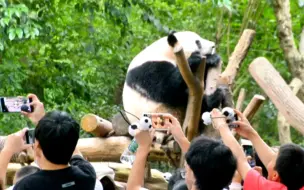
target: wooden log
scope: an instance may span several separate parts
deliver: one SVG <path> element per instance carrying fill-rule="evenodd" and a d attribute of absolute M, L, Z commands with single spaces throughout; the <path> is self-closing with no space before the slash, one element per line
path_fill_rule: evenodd
<path fill-rule="evenodd" d="M 250 121 L 256 113 L 262 104 L 265 100 L 265 97 L 261 95 L 254 95 L 254 96 L 251 100 L 250 102 L 245 109 L 243 113 L 246 118 Z"/>
<path fill-rule="evenodd" d="M 241 64 L 245 58 L 252 43 L 256 32 L 253 30 L 249 29 L 245 29 L 234 50 L 234 51 L 230 57 L 229 60 L 228 64 L 225 70 L 221 75 L 220 79 L 218 80 L 227 80 L 228 85 L 231 87 L 233 86 L 234 80 L 241 65 Z"/>
<path fill-rule="evenodd" d="M 120 157 L 123 152 L 129 145 L 131 141 L 130 138 L 123 136 L 114 136 L 106 138 L 89 138 L 79 139 L 77 147 L 81 152 L 85 158 L 86 158 L 90 161 L 107 161 L 120 162 Z M 162 148 L 162 145 L 154 143 L 151 148 L 148 160 L 153 161 L 166 161 L 166 162 L 170 161 L 166 153 Z M 175 159 L 179 159 L 180 155 L 170 150 L 170 156 Z"/>
<path fill-rule="evenodd" d="M 32 163 L 30 162 L 34 161 L 34 154 L 32 148 L 28 148 L 30 149 L 22 151 L 19 153 L 15 153 L 12 157 L 10 161 L 12 163 L 21 163 L 23 165 L 26 163 Z M 0 136 L 0 152 L 3 148 L 5 143 L 6 137 L 7 136 Z"/>
<path fill-rule="evenodd" d="M 177 64 L 183 78 L 186 83 L 189 90 L 189 94 L 187 107 L 185 119 L 183 125 L 183 129 L 189 141 L 191 141 L 197 134 L 198 130 L 198 126 L 200 119 L 200 115 L 202 102 L 202 98 L 204 93 L 204 88 L 203 84 L 205 68 L 206 63 L 206 59 L 207 58 L 203 57 L 202 62 L 199 66 L 194 76 L 191 71 L 188 63 L 185 56 L 182 46 L 177 42 L 174 46 L 173 50 L 176 56 Z"/>
<path fill-rule="evenodd" d="M 291 125 L 293 127 L 297 130 L 304 135 L 304 125 L 303 127 L 304 119 L 304 105 L 293 93 L 282 77 L 280 75 L 266 58 L 261 57 L 256 59 L 249 65 L 249 71 L 260 87 L 264 90 L 267 95 L 272 101 L 276 107 L 283 115 Z"/>
<path fill-rule="evenodd" d="M 281 146 L 282 145 L 288 143 L 292 143 L 291 137 L 290 134 L 290 125 L 286 120 L 284 116 L 279 111 L 277 119 L 278 123 L 279 138 Z M 289 85 L 294 95 L 297 95 L 298 91 L 299 91 L 303 84 L 303 83 L 300 79 L 296 78 L 294 78 Z"/>
<path fill-rule="evenodd" d="M 243 104 L 244 101 L 246 96 L 246 92 L 244 88 L 241 88 L 237 101 L 235 109 L 240 111 L 241 112 L 242 112 L 242 108 Z"/>
<path fill-rule="evenodd" d="M 125 136 L 129 135 L 128 131 L 129 123 L 125 120 L 128 120 L 128 118 L 124 112 L 120 113 L 115 114 L 113 118 L 112 119 L 112 126 L 114 131 L 115 131 L 114 135 L 117 136 Z"/>
<path fill-rule="evenodd" d="M 97 137 L 104 137 L 108 135 L 113 129 L 112 127 L 112 123 L 109 121 L 99 117 L 99 116 L 92 114 L 87 114 L 81 118 L 81 126 L 83 130 L 92 134 Z"/>

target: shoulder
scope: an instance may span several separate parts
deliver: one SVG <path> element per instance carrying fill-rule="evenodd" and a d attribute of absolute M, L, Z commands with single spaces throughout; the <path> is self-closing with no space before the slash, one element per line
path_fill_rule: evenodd
<path fill-rule="evenodd" d="M 87 161 L 81 156 L 77 155 L 74 156 L 73 155 L 70 161 L 70 165 L 75 168 L 75 167 L 79 169 L 80 172 L 88 176 L 88 177 L 92 177 L 92 178 L 96 179 L 96 175 L 94 167 Z"/>
<path fill-rule="evenodd" d="M 287 190 L 287 187 L 280 183 L 268 180 L 261 175 L 260 173 L 253 169 L 251 169 L 247 174 L 244 181 L 244 189 L 253 190 L 263 190 L 272 189 L 283 190 Z"/>
<path fill-rule="evenodd" d="M 43 176 L 41 176 L 40 172 L 41 171 L 37 172 L 31 175 L 25 177 L 19 181 L 14 185 L 13 190 L 16 190 L 23 189 L 21 190 L 30 189 L 33 184 L 38 184 L 36 183 L 31 183 L 34 181 L 40 181 L 39 178 L 43 178 Z"/>

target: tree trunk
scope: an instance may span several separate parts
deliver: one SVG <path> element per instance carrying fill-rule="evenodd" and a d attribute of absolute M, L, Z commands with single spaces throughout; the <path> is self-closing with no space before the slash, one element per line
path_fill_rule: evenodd
<path fill-rule="evenodd" d="M 290 71 L 293 77 L 297 77 L 298 78 L 302 81 L 304 81 L 304 55 L 300 53 L 301 52 L 297 49 L 292 30 L 292 23 L 290 11 L 290 4 L 289 0 L 274 0 L 273 3 L 276 17 L 277 23 L 278 36 L 280 41 L 280 45 L 284 53 L 285 60 L 286 60 Z M 300 91 L 299 97 L 303 102 L 304 100 L 304 91 L 303 87 Z"/>
<path fill-rule="evenodd" d="M 300 38 L 299 50 L 303 57 L 304 55 L 304 27 L 303 27 Z"/>
<path fill-rule="evenodd" d="M 87 132 L 92 134 L 97 137 L 104 137 L 108 135 L 111 131 L 113 131 L 112 123 L 109 121 L 99 117 L 99 116 L 92 114 L 87 114 L 81 118 L 81 126 L 83 130 Z"/>
<path fill-rule="evenodd" d="M 256 59 L 249 65 L 249 71 L 255 80 L 264 91 L 274 104 L 276 107 L 284 116 L 291 125 L 302 134 L 304 135 L 304 125 L 303 127 L 304 119 L 304 104 L 300 100 L 300 99 L 295 96 L 289 87 L 284 80 L 271 64 L 266 58 L 261 57 Z"/>
<path fill-rule="evenodd" d="M 232 54 L 229 58 L 229 61 L 227 66 L 224 72 L 222 73 L 218 83 L 221 84 L 228 84 L 230 88 L 233 87 L 234 80 L 241 65 L 241 64 L 245 58 L 252 43 L 256 32 L 254 30 L 246 29 L 243 33 L 236 46 L 233 53 Z"/>
<path fill-rule="evenodd" d="M 290 124 L 288 123 L 287 122 L 284 116 L 279 111 L 277 119 L 278 120 L 278 124 L 279 138 L 281 145 L 292 142 L 290 134 Z M 294 95 L 296 95 L 302 86 L 303 84 L 301 80 L 297 78 L 294 78 L 290 84 L 291 85 L 289 85 Z"/>
<path fill-rule="evenodd" d="M 183 125 L 183 129 L 189 141 L 190 141 L 197 135 L 198 131 L 198 126 L 200 118 L 202 100 L 204 92 L 204 77 L 206 58 L 203 58 L 201 63 L 195 74 L 192 74 L 188 63 L 185 56 L 183 49 L 179 43 L 176 43 L 173 49 L 177 60 L 177 64 L 181 74 L 188 87 L 189 91 L 188 103 L 187 106 L 185 119 Z"/>

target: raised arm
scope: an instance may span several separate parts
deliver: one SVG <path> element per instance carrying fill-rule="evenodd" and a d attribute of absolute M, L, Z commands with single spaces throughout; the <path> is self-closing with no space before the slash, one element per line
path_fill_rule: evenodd
<path fill-rule="evenodd" d="M 162 116 L 166 117 L 165 118 L 165 126 L 169 129 L 168 132 L 169 133 L 171 133 L 175 140 L 179 145 L 183 153 L 185 154 L 188 150 L 190 146 L 190 143 L 186 137 L 179 122 L 175 117 L 170 114 L 166 114 Z"/>
<path fill-rule="evenodd" d="M 131 172 L 128 179 L 127 186 L 127 190 L 139 190 L 142 186 L 144 182 L 145 168 L 147 158 L 150 151 L 150 147 L 152 143 L 154 132 L 155 131 L 149 131 L 151 132 L 145 131 L 137 131 L 136 136 L 135 134 L 136 142 L 137 142 L 139 146 L 136 153 L 136 157 L 132 167 Z"/>
<path fill-rule="evenodd" d="M 34 110 L 32 113 L 22 112 L 22 114 L 30 119 L 33 123 L 36 126 L 40 120 L 44 117 L 45 113 L 44 105 L 43 104 L 35 94 L 29 94 L 27 97 L 32 99 L 32 101 L 30 105 L 33 106 Z"/>
<path fill-rule="evenodd" d="M 11 158 L 13 155 L 14 154 L 31 147 L 31 145 L 29 145 L 25 144 L 24 140 L 25 133 L 27 130 L 27 128 L 25 128 L 15 133 L 8 136 L 7 136 L 4 147 L 0 154 L 0 190 L 5 189 L 5 181 L 7 169 L 9 163 Z"/>
<path fill-rule="evenodd" d="M 225 118 L 218 109 L 214 109 L 211 113 L 212 120 L 214 128 L 218 129 L 225 145 L 229 147 L 236 158 L 237 160 L 237 170 L 244 180 L 248 172 L 251 168 L 247 161 L 246 155 L 245 154 L 242 148 L 233 135 L 230 130 L 227 123 Z"/>
<path fill-rule="evenodd" d="M 241 136 L 251 141 L 259 157 L 265 166 L 267 167 L 267 166 L 272 159 L 275 154 L 273 150 L 268 146 L 254 129 L 251 125 L 247 119 L 242 113 L 237 110 L 234 111 L 237 113 L 239 120 L 240 121 L 233 122 L 239 126 L 239 127 L 236 128 L 236 132 Z"/>

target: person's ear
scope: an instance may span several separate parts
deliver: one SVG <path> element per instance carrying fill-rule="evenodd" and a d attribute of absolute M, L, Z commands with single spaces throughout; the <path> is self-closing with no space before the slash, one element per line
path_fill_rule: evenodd
<path fill-rule="evenodd" d="M 274 171 L 274 172 L 271 178 L 272 181 L 278 182 L 282 181 L 280 179 L 280 177 L 277 171 Z"/>

